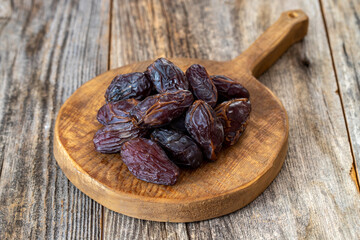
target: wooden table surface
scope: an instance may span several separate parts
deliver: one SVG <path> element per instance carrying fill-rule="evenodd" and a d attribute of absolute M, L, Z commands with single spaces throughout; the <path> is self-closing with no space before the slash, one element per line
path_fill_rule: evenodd
<path fill-rule="evenodd" d="M 243 0 L 180 1 L 162 0 L 82 0 L 46 1 L 32 0 L 16 1 L 0 0 L 0 239 L 360 239 L 360 194 L 359 190 L 360 146 L 360 0 L 302 0 L 247 1 Z M 53 157 L 53 131 L 56 115 L 62 104 L 79 86 L 102 72 L 130 63 L 160 57 L 188 57 L 218 60 L 229 60 L 248 47 L 284 10 L 303 9 L 310 18 L 309 32 L 304 40 L 290 48 L 259 80 L 267 86 L 281 99 L 288 112 L 290 125 L 289 150 L 280 174 L 263 194 L 246 207 L 226 216 L 206 221 L 182 224 L 145 221 L 118 214 L 101 206 L 86 196 L 68 181 Z"/>

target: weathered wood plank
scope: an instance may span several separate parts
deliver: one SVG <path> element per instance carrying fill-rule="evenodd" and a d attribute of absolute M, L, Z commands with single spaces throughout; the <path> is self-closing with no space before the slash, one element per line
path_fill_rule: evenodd
<path fill-rule="evenodd" d="M 52 155 L 53 129 L 56 115 L 62 103 L 83 83 L 100 73 L 107 70 L 109 35 L 109 1 L 13 1 L 11 17 L 0 33 L 0 153 L 0 239 L 89 239 L 101 237 L 101 217 L 102 207 L 76 189 L 65 177 Z"/>
<path fill-rule="evenodd" d="M 346 117 L 349 132 L 357 170 L 357 180 L 359 185 L 360 172 L 360 59 L 360 1 L 358 0 L 339 1 L 329 0 L 320 0 L 323 4 L 324 17 L 327 24 L 327 28 L 337 76 L 339 86 Z"/>
<path fill-rule="evenodd" d="M 352 164 L 352 159 L 339 97 L 336 93 L 337 88 L 319 3 L 315 1 L 225 1 L 166 1 L 155 0 L 143 1 L 114 0 L 112 17 L 111 68 L 130 63 L 160 56 L 175 57 L 190 57 L 220 60 L 228 60 L 236 56 L 256 39 L 285 10 L 301 8 L 310 16 L 309 34 L 304 41 L 292 47 L 260 80 L 277 94 L 283 102 L 289 114 L 290 126 L 289 150 L 283 169 L 270 187 L 250 205 L 230 215 L 211 220 L 186 224 L 159 223 L 138 220 L 104 209 L 104 239 L 163 239 L 167 238 L 214 239 L 229 239 L 233 238 L 256 239 L 302 238 L 319 239 L 355 239 L 360 233 L 360 197 L 349 175 Z M 172 236 L 168 235 L 169 230 L 174 231 Z"/>
<path fill-rule="evenodd" d="M 5 19 L 7 19 L 11 17 L 11 12 L 12 10 L 10 0 L 0 0 L 0 20 Z"/>

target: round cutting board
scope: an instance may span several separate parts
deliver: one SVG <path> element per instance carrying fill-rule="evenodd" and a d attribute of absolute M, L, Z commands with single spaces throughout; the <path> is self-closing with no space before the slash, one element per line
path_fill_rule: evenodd
<path fill-rule="evenodd" d="M 178 222 L 189 222 L 213 218 L 233 212 L 248 204 L 267 188 L 280 170 L 287 152 L 288 122 L 286 111 L 277 97 L 267 88 L 254 78 L 268 68 L 290 45 L 304 37 L 307 29 L 307 16 L 301 11 L 297 10 L 283 13 L 277 22 L 273 25 L 241 55 L 232 61 L 223 62 L 195 59 L 169 59 L 184 71 L 193 63 L 204 65 L 210 74 L 225 75 L 240 82 L 250 91 L 252 110 L 249 123 L 245 132 L 237 144 L 221 151 L 216 162 L 207 162 L 196 169 L 182 169 L 178 182 L 173 186 L 158 185 L 142 181 L 133 176 L 122 161 L 119 154 L 102 154 L 95 151 L 92 140 L 95 133 L 102 125 L 95 120 L 98 109 L 105 103 L 104 96 L 105 90 L 116 75 L 139 71 L 143 72 L 153 61 L 139 62 L 106 72 L 85 83 L 66 101 L 59 111 L 55 126 L 54 143 L 54 155 L 60 167 L 71 182 L 88 196 L 111 210 L 130 216 L 148 220 Z"/>

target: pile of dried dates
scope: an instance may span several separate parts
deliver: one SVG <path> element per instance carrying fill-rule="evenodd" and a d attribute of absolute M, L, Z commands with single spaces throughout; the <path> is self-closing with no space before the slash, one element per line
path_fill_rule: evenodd
<path fill-rule="evenodd" d="M 178 166 L 194 168 L 199 167 L 204 159 L 215 161 L 220 149 L 235 144 L 245 130 L 251 109 L 249 92 L 242 85 L 227 77 L 220 75 L 209 76 L 205 68 L 198 64 L 191 65 L 185 73 L 171 62 L 163 58 L 159 58 L 149 66 L 144 73 L 137 72 L 115 76 L 105 94 L 106 104 L 99 109 L 97 116 L 98 121 L 105 126 L 96 132 L 93 141 L 97 152 L 104 153 L 120 153 L 123 161 L 127 166 L 131 173 L 141 180 L 157 184 L 170 185 L 175 184 L 179 176 L 180 170 Z"/>

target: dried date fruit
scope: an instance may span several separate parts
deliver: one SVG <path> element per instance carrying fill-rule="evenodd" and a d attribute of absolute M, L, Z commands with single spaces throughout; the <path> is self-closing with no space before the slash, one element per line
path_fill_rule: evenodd
<path fill-rule="evenodd" d="M 170 161 L 168 157 L 162 148 L 155 142 L 153 140 L 141 138 L 135 138 L 122 145 L 121 151 L 121 156 L 123 161 L 126 165 L 132 174 L 139 179 L 147 182 L 165 185 L 174 185 L 176 182 L 180 173 L 179 169 L 174 163 Z"/>
<path fill-rule="evenodd" d="M 174 119 L 180 116 L 191 105 L 193 101 L 193 97 L 190 91 L 186 90 L 180 90 L 176 91 L 169 91 L 164 93 L 151 96 L 147 97 L 142 101 L 131 111 L 131 115 L 138 121 L 138 125 L 143 127 L 152 128 L 159 127 L 165 125 L 169 123 Z"/>
<path fill-rule="evenodd" d="M 235 99 L 222 103 L 215 108 L 215 111 L 217 116 L 223 124 L 224 132 L 225 136 L 223 146 L 229 146 L 233 145 L 237 142 L 244 131 L 245 131 L 251 110 L 251 104 L 249 100 L 245 98 L 240 99 Z"/>
<path fill-rule="evenodd" d="M 130 111 L 137 105 L 139 101 L 132 98 L 133 99 L 128 99 L 117 101 L 119 102 L 111 103 L 107 103 L 100 108 L 97 115 L 97 119 L 101 124 L 106 125 L 112 124 L 116 123 L 129 122 L 133 119 L 130 115 Z"/>
<path fill-rule="evenodd" d="M 190 137 L 185 134 L 175 130 L 161 128 L 159 129 L 155 129 L 151 135 L 152 139 L 159 143 L 159 144 L 165 151 L 173 162 L 178 165 L 190 167 L 194 168 L 199 167 L 203 160 L 202 152 L 197 145 Z"/>
<path fill-rule="evenodd" d="M 107 102 L 115 102 L 123 99 L 127 99 L 132 98 L 140 100 L 149 95 L 151 91 L 152 87 L 151 83 L 144 73 L 136 72 L 132 73 L 126 74 L 116 76 L 111 83 L 107 89 L 105 94 L 105 98 Z"/>
<path fill-rule="evenodd" d="M 211 80 L 205 68 L 201 65 L 197 64 L 193 64 L 187 69 L 186 74 L 186 78 L 188 79 L 190 86 L 191 89 L 196 98 L 204 101 L 210 105 L 213 108 L 216 104 L 218 96 L 217 90 L 215 86 Z"/>
<path fill-rule="evenodd" d="M 244 86 L 237 82 L 225 76 L 221 75 L 212 75 L 211 77 L 212 81 L 216 87 L 218 92 L 219 97 L 221 97 L 224 99 L 228 100 L 236 98 L 250 98 L 250 95 L 248 91 Z"/>
<path fill-rule="evenodd" d="M 177 165 L 195 168 L 200 166 L 204 158 L 215 161 L 219 152 L 223 147 L 232 145 L 236 143 L 246 128 L 251 110 L 250 95 L 247 89 L 239 83 L 225 76 L 219 75 L 209 76 L 205 68 L 198 64 L 191 65 L 185 73 L 171 62 L 163 58 L 159 58 L 155 62 L 148 66 L 144 73 L 136 72 L 116 76 L 107 89 L 105 95 L 106 104 L 99 109 L 97 116 L 98 121 L 105 126 L 96 132 L 93 139 L 96 151 L 103 153 L 120 153 L 124 162 L 134 176 L 141 180 L 157 184 L 170 185 L 175 184 L 179 177 L 180 171 Z M 146 139 L 152 129 L 151 139 Z"/>
<path fill-rule="evenodd" d="M 119 123 L 115 124 L 107 125 L 98 130 L 94 136 L 93 141 L 95 146 L 95 150 L 102 153 L 115 153 L 119 152 L 123 143 L 133 138 L 144 136 L 147 132 L 147 130 L 142 129 L 137 126 L 132 122 L 128 122 L 124 123 Z"/>
<path fill-rule="evenodd" d="M 159 58 L 147 68 L 146 74 L 148 75 L 154 86 L 159 93 L 165 92 L 169 90 L 188 90 L 189 84 L 182 70 L 175 65 L 170 61 L 164 58 Z"/>
<path fill-rule="evenodd" d="M 224 134 L 223 127 L 221 121 L 217 118 L 215 113 L 211 106 L 205 102 L 201 100 L 196 100 L 187 112 L 185 121 L 185 125 L 189 133 L 192 137 L 201 147 L 206 158 L 210 160 L 216 160 L 217 154 L 221 149 L 224 138 Z"/>

